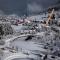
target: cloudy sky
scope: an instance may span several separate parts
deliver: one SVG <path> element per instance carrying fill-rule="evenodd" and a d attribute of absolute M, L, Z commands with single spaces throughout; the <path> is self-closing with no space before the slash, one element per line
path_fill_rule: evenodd
<path fill-rule="evenodd" d="M 0 13 L 3 14 L 15 14 L 22 15 L 27 13 L 27 7 L 29 11 L 32 12 L 37 12 L 38 10 L 38 12 L 42 10 L 44 8 L 46 8 L 56 3 L 58 1 L 56 0 L 0 0 Z"/>

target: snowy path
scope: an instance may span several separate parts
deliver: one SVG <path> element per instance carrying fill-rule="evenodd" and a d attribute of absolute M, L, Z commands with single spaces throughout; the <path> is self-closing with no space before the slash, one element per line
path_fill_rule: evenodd
<path fill-rule="evenodd" d="M 23 35 L 15 36 L 12 38 L 5 40 L 5 47 L 10 45 L 10 42 L 17 38 L 18 38 L 30 35 L 31 34 L 24 35 L 26 34 Z"/>
<path fill-rule="evenodd" d="M 15 53 L 11 55 L 10 56 L 5 58 L 4 60 L 11 60 L 17 58 L 31 58 L 27 55 L 21 53 L 21 52 L 19 53 Z"/>
<path fill-rule="evenodd" d="M 6 40 L 6 46 L 8 43 L 9 47 L 10 45 L 15 47 L 17 46 L 18 48 L 19 53 L 17 52 L 18 53 L 14 53 L 11 55 L 6 56 L 4 60 L 11 60 L 17 58 L 37 58 L 35 54 L 41 54 L 41 51 L 47 53 L 45 52 L 49 52 L 47 50 L 43 48 L 43 45 L 38 43 L 36 44 L 37 43 L 31 40 L 29 41 L 25 41 L 26 36 L 31 35 L 29 34 L 25 35 L 24 33 L 24 35 L 16 36 L 10 39 Z M 38 32 L 37 34 L 34 35 L 41 35 L 42 33 L 39 34 Z M 48 55 L 48 57 L 49 59 L 51 55 Z M 26 55 L 26 53 L 29 53 L 29 55 Z M 56 57 L 58 59 L 56 60 L 60 59 L 60 58 Z M 22 49 L 22 51 L 20 50 L 19 49 Z M 52 59 L 55 60 L 57 59 Z M 51 58 L 50 60 L 52 60 Z M 43 34 L 44 34 L 44 33 L 43 32 Z M 10 44 L 10 43 L 11 43 L 12 44 Z M 24 53 L 25 53 L 25 54 L 24 55 Z M 44 55 L 44 54 L 43 53 L 43 55 Z"/>
<path fill-rule="evenodd" d="M 37 49 L 42 51 L 46 51 L 43 48 L 40 48 L 38 47 L 39 45 L 36 44 L 34 44 L 34 42 L 31 41 L 31 42 L 25 42 L 25 41 L 21 41 L 19 40 L 19 43 L 17 42 L 17 44 L 21 44 L 17 46 L 20 46 L 18 47 L 19 48 L 19 47 L 23 49 L 23 52 L 28 52 L 28 50 L 31 50 L 32 49 L 32 50 L 37 50 Z M 25 58 L 28 57 L 28 56 L 19 52 L 19 53 L 16 53 L 10 56 L 9 54 L 8 57 L 6 56 L 6 58 L 4 60 L 10 60 L 15 58 Z M 31 34 L 28 34 L 26 35 L 24 34 L 24 35 L 16 36 L 10 39 L 7 39 L 6 42 L 5 46 L 9 47 L 10 46 L 10 43 L 12 41 L 12 43 L 14 42 L 14 40 L 17 41 L 18 38 L 22 38 L 25 37 Z M 34 57 L 34 55 L 31 54 L 31 55 L 29 55 L 29 58 Z M 42 45 L 39 46 L 42 47 Z M 13 44 L 14 45 L 16 46 L 15 44 Z M 26 46 L 26 49 L 25 46 Z M 29 48 L 27 49 L 27 48 Z M 23 39 L 22 40 L 23 40 Z M 12 44 L 11 44 L 12 45 Z M 29 45 L 28 45 L 29 44 Z M 23 56 L 22 56 L 23 55 Z"/>

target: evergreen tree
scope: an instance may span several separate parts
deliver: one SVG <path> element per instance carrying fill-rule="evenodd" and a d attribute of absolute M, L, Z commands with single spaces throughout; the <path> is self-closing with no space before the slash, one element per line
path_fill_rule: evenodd
<path fill-rule="evenodd" d="M 0 26 L 0 36 L 2 36 L 3 36 L 4 32 L 2 26 Z M 1 40 L 1 37 L 0 38 Z"/>

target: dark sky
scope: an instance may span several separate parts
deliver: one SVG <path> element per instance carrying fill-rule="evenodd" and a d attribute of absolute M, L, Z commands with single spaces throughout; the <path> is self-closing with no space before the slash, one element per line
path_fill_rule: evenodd
<path fill-rule="evenodd" d="M 27 0 L 31 3 L 33 3 L 34 2 L 40 5 L 43 5 L 41 6 L 45 8 L 56 3 L 58 0 Z"/>
<path fill-rule="evenodd" d="M 42 8 L 46 8 L 50 6 L 51 5 L 55 4 L 57 0 L 0 0 L 0 13 L 3 12 L 6 14 L 15 14 L 22 15 L 27 13 L 27 6 L 29 9 L 29 11 L 32 11 L 36 12 L 37 11 L 41 11 L 38 9 Z M 36 9 L 36 11 L 34 10 Z M 36 5 L 36 8 L 35 7 Z M 33 8 L 34 8 L 34 9 L 33 10 Z"/>
<path fill-rule="evenodd" d="M 0 0 L 0 10 L 4 12 L 6 14 L 16 14 L 20 15 L 21 14 L 25 14 L 26 12 L 27 4 L 27 0 Z"/>

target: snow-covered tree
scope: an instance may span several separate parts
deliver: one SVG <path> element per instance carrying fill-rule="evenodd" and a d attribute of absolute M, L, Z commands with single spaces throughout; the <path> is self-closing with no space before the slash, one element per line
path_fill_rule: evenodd
<path fill-rule="evenodd" d="M 3 36 L 4 32 L 2 26 L 0 26 L 0 36 L 2 36 Z M 1 37 L 0 38 L 1 40 Z"/>

